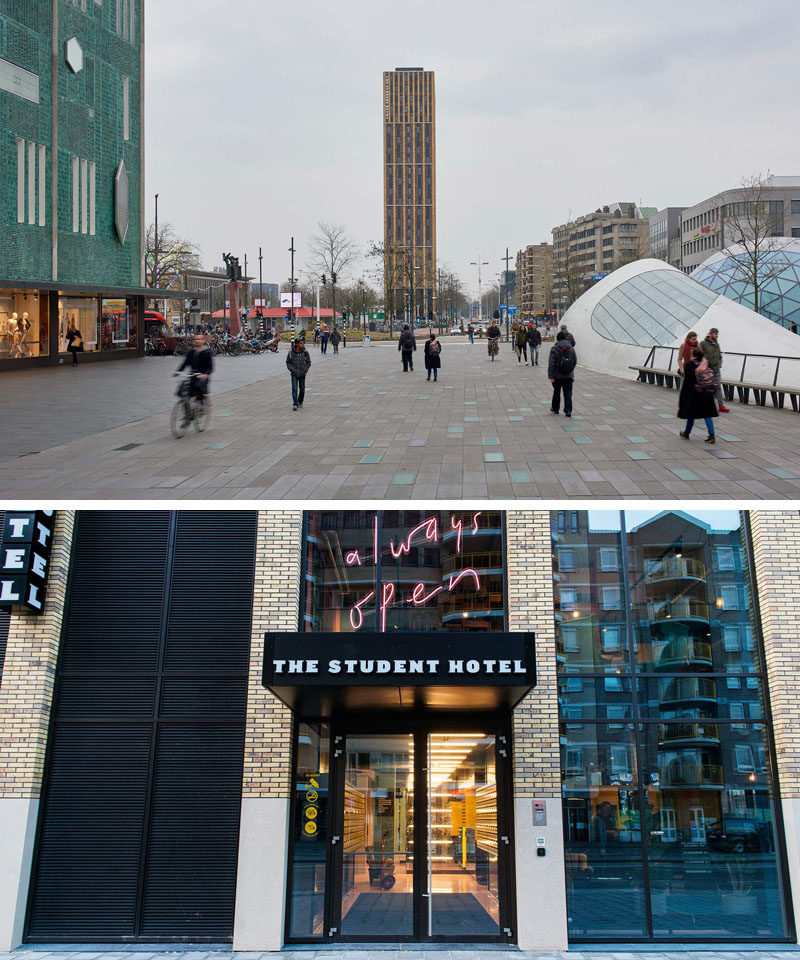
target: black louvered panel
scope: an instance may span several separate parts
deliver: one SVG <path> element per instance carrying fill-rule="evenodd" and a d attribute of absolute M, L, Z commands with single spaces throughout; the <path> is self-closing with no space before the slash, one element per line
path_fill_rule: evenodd
<path fill-rule="evenodd" d="M 207 672 L 246 676 L 249 658 L 256 523 L 255 512 L 180 512 L 178 518 L 164 671 L 169 674 L 180 673 L 200 674 Z"/>
<path fill-rule="evenodd" d="M 161 716 L 170 718 L 187 717 L 223 718 L 240 719 L 246 713 L 247 679 L 231 680 L 208 678 L 199 679 L 179 677 L 163 679 L 161 695 Z"/>
<path fill-rule="evenodd" d="M 119 678 L 91 677 L 74 678 L 62 675 L 55 710 L 56 718 L 81 718 L 140 719 L 152 722 L 155 707 L 156 677 Z"/>
<path fill-rule="evenodd" d="M 78 516 L 73 561 L 69 608 L 66 629 L 70 641 L 64 648 L 61 667 L 65 673 L 82 674 L 88 671 L 99 674 L 152 673 L 156 670 L 169 531 L 169 514 L 165 512 L 129 512 L 81 511 Z"/>
<path fill-rule="evenodd" d="M 56 725 L 48 770 L 48 787 L 41 814 L 36 870 L 33 878 L 29 915 L 29 938 L 36 940 L 79 941 L 130 936 L 134 931 L 139 866 L 145 814 L 151 725 L 61 723 Z"/>
<path fill-rule="evenodd" d="M 7 645 L 7 641 L 10 621 L 10 613 L 0 609 L 0 686 L 2 683 L 2 677 Z M 2 531 L 4 522 L 5 515 L 5 511 L 0 511 L 0 531 Z"/>
<path fill-rule="evenodd" d="M 144 897 L 142 937 L 204 936 L 226 940 L 232 937 L 244 735 L 244 724 L 163 724 L 159 727 Z"/>

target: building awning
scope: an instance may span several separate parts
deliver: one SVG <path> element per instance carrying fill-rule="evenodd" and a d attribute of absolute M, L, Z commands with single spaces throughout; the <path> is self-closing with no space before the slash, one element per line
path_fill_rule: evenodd
<path fill-rule="evenodd" d="M 263 685 L 299 714 L 324 718 L 338 714 L 370 710 L 425 712 L 464 712 L 479 714 L 508 712 L 536 685 L 534 633 L 450 632 L 357 632 L 341 633 L 265 633 Z"/>
<path fill-rule="evenodd" d="M 80 284 L 54 281 L 32 281 L 0 277 L 0 288 L 5 289 L 9 288 L 45 292 L 60 292 L 72 294 L 84 294 L 90 296 L 101 296 L 116 298 L 142 296 L 147 298 L 168 299 L 198 299 L 198 292 L 157 288 L 135 287 L 124 287 L 117 285 Z"/>

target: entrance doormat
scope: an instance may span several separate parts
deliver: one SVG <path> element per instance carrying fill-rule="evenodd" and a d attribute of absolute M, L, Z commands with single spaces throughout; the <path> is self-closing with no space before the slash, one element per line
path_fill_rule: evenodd
<path fill-rule="evenodd" d="M 360 894 L 348 912 L 342 919 L 342 935 L 347 936 L 363 936 L 372 935 L 379 937 L 398 935 L 410 936 L 413 932 L 413 916 L 412 893 L 371 892 Z M 438 936 L 498 936 L 498 927 L 472 893 L 433 894 L 433 915 L 432 934 Z"/>

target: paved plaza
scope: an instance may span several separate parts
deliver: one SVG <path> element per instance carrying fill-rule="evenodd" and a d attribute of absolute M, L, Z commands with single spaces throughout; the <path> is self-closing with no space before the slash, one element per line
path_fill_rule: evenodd
<path fill-rule="evenodd" d="M 690 442 L 678 437 L 677 392 L 588 371 L 578 365 L 572 419 L 549 414 L 551 387 L 546 375 L 546 344 L 538 368 L 519 364 L 507 343 L 494 364 L 487 359 L 486 343 L 444 339 L 439 383 L 427 382 L 419 346 L 413 373 L 403 373 L 395 342 L 340 349 L 339 356 L 309 347 L 313 360 L 303 409 L 293 412 L 284 353 L 218 359 L 213 386 L 213 412 L 208 431 L 174 440 L 167 426 L 176 382 L 169 375 L 179 362 L 171 357 L 14 372 L 0 377 L 0 397 L 6 414 L 0 427 L 0 483 L 19 497 L 91 499 L 410 499 L 512 498 L 779 499 L 800 497 L 800 418 L 792 411 L 735 404 L 717 420 L 718 443 L 704 444 L 705 428 L 698 424 Z"/>

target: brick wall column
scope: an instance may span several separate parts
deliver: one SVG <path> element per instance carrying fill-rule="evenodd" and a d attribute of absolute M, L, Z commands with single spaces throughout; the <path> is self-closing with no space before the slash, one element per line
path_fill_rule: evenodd
<path fill-rule="evenodd" d="M 757 592 L 765 654 L 767 687 L 769 691 L 779 784 L 779 801 L 782 808 L 786 837 L 786 854 L 790 878 L 792 906 L 796 927 L 800 929 L 800 736 L 800 613 L 800 514 L 796 511 L 750 511 Z"/>
<path fill-rule="evenodd" d="M 298 511 L 259 511 L 258 524 L 243 776 L 243 788 L 234 929 L 234 949 L 247 951 L 280 950 L 283 944 L 290 798 L 291 794 L 292 717 L 290 710 L 262 686 L 264 633 L 268 631 L 298 631 L 302 541 L 302 513 Z"/>
<path fill-rule="evenodd" d="M 514 711 L 513 729 L 515 839 L 518 942 L 522 950 L 567 949 L 566 886 L 562 821 L 561 774 L 556 667 L 556 655 L 550 517 L 547 511 L 509 511 L 506 518 L 508 617 L 510 631 L 535 631 L 537 686 Z M 545 801 L 547 825 L 533 825 L 533 799 Z M 544 838 L 545 857 L 537 856 L 537 842 Z"/>
<path fill-rule="evenodd" d="M 0 692 L 0 865 L 0 951 L 12 949 L 21 942 L 25 915 L 57 663 L 67 591 L 75 515 L 74 511 L 59 511 L 56 516 L 44 610 L 38 616 L 22 607 L 13 607 Z"/>

